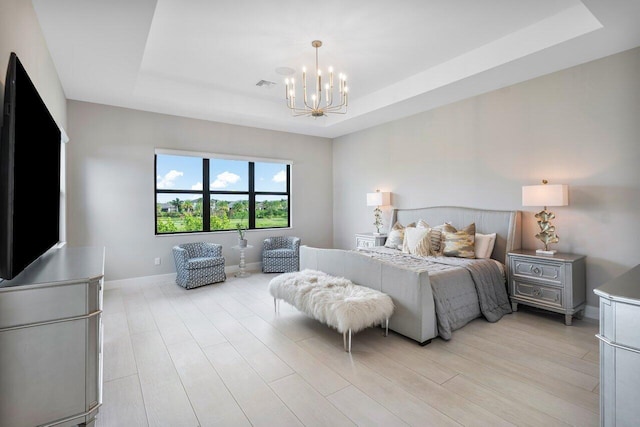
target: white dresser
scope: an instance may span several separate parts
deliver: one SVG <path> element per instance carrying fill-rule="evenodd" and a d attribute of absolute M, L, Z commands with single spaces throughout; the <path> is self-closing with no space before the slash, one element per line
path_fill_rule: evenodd
<path fill-rule="evenodd" d="M 600 297 L 600 325 L 598 337 L 600 341 L 600 406 L 601 426 L 637 426 L 640 419 L 640 353 L 640 264 L 619 277 L 595 289 L 594 293 Z"/>
<path fill-rule="evenodd" d="M 104 262 L 105 251 L 103 247 L 65 247 L 50 250 L 12 280 L 0 282 L 0 427 L 49 426 L 64 427 L 77 426 L 94 426 L 97 414 L 102 403 L 102 313 Z"/>

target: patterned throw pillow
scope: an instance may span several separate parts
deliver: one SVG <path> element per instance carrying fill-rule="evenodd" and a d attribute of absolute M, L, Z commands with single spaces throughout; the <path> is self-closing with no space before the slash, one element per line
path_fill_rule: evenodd
<path fill-rule="evenodd" d="M 419 256 L 428 256 L 432 255 L 430 231 L 430 228 L 424 228 L 409 227 L 405 228 L 404 239 L 402 249 L 403 252 Z"/>
<path fill-rule="evenodd" d="M 404 239 L 405 227 L 397 221 L 391 229 L 387 238 L 384 246 L 388 248 L 397 249 L 402 249 Z M 411 223 L 406 227 L 411 227 L 415 226 L 415 223 Z"/>
<path fill-rule="evenodd" d="M 472 223 L 463 229 L 458 230 L 450 224 L 446 224 L 443 229 L 443 256 L 466 258 L 475 258 L 475 223 Z"/>
<path fill-rule="evenodd" d="M 444 224 L 436 227 L 432 227 L 425 221 L 421 219 L 417 223 L 416 228 L 427 228 L 431 229 L 430 237 L 432 254 L 435 255 L 439 255 L 441 251 L 442 247 L 442 231 Z"/>

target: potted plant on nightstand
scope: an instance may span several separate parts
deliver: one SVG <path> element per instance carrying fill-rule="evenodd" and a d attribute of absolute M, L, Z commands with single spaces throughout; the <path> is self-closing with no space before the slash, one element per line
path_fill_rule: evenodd
<path fill-rule="evenodd" d="M 246 228 L 239 222 L 237 223 L 236 224 L 236 228 L 239 236 L 238 239 L 238 246 L 244 249 L 247 245 L 247 239 L 246 241 L 245 236 Z"/>

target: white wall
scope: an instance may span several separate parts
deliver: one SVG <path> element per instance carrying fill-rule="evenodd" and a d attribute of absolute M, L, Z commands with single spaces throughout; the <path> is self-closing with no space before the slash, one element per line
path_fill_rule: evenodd
<path fill-rule="evenodd" d="M 156 236 L 154 232 L 154 149 L 159 148 L 285 159 L 292 159 L 292 229 L 272 231 L 248 231 L 247 238 L 254 247 L 246 252 L 246 263 L 259 262 L 263 239 L 268 236 L 289 234 L 301 237 L 303 244 L 330 248 L 332 241 L 332 142 L 328 139 L 217 123 L 69 100 L 68 184 L 69 216 L 68 243 L 73 246 L 96 245 L 106 246 L 105 279 L 110 280 L 174 273 L 175 267 L 170 248 L 177 243 L 200 240 L 222 243 L 227 267 L 239 263 L 239 253 L 230 247 L 237 244 L 237 232 L 229 232 L 188 235 Z M 154 266 L 154 257 L 161 257 L 162 265 Z"/>
<path fill-rule="evenodd" d="M 15 52 L 23 65 L 52 115 L 60 127 L 65 129 L 67 125 L 67 111 L 66 98 L 31 1 L 23 0 L 0 0 L 0 119 L 3 111 L 6 70 L 11 52 Z M 65 184 L 63 172 L 61 182 L 61 208 L 60 239 L 64 242 L 66 234 Z M 65 167 L 65 145 L 62 149 L 62 172 Z"/>
<path fill-rule="evenodd" d="M 67 116 L 66 109 L 66 99 L 55 68 L 31 2 L 23 0 L 1 0 L 0 6 L 0 100 L 4 99 L 4 81 L 7 66 L 11 52 L 15 52 L 24 66 L 37 89 L 54 118 L 61 127 L 66 127 Z M 3 109 L 3 103 L 0 103 L 0 113 Z"/>
<path fill-rule="evenodd" d="M 521 187 L 547 179 L 551 183 L 566 183 L 570 189 L 570 206 L 550 209 L 558 216 L 554 222 L 560 239 L 557 250 L 587 254 L 587 292 L 589 305 L 597 307 L 597 299 L 591 290 L 640 262 L 640 250 L 637 245 L 640 226 L 640 48 L 635 49 L 416 115 L 338 138 L 334 142 L 334 243 L 336 247 L 349 248 L 354 246 L 354 232 L 374 231 L 372 208 L 366 207 L 365 194 L 378 189 L 392 192 L 392 205 L 399 208 L 448 205 L 496 209 L 523 210 L 523 245 L 527 248 L 540 247 L 540 242 L 534 238 L 538 227 L 532 214 L 541 209 L 521 207 Z"/>

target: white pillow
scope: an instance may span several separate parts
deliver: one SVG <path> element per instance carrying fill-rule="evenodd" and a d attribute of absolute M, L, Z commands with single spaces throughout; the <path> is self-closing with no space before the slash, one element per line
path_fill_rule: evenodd
<path fill-rule="evenodd" d="M 496 233 L 486 234 L 475 233 L 475 257 L 481 259 L 486 259 L 491 257 L 495 243 L 496 237 Z"/>
<path fill-rule="evenodd" d="M 405 253 L 409 253 L 413 255 L 423 256 L 427 256 L 431 255 L 430 228 L 423 228 L 407 227 L 405 230 L 402 251 Z"/>

